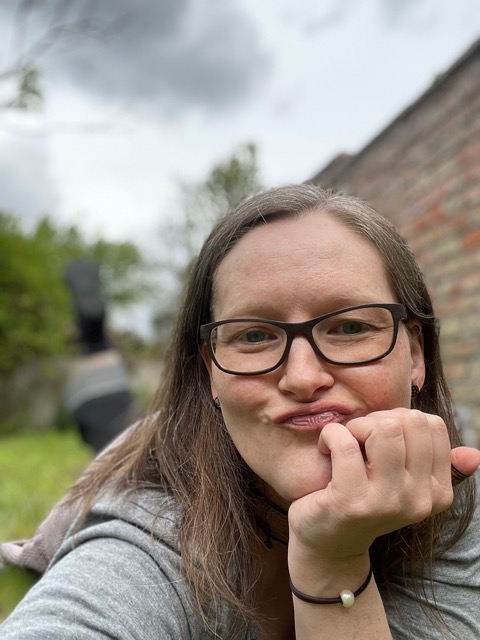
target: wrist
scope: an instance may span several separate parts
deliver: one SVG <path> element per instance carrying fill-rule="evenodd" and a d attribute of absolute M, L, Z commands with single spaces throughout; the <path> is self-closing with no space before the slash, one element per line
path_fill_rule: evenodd
<path fill-rule="evenodd" d="M 370 583 L 373 573 L 371 565 L 366 578 L 358 588 L 353 591 L 350 589 L 342 589 L 338 596 L 320 597 L 307 594 L 301 591 L 295 586 L 290 577 L 290 588 L 295 597 L 301 601 L 316 605 L 323 605 L 340 604 L 347 608 L 351 608 L 355 603 L 356 598 L 366 590 Z"/>
<path fill-rule="evenodd" d="M 298 590 L 316 597 L 337 597 L 343 589 L 355 590 L 363 583 L 370 570 L 370 558 L 368 552 L 360 555 L 345 556 L 340 558 L 325 557 L 311 552 L 296 553 L 289 544 L 289 560 L 288 558 L 290 580 Z"/>

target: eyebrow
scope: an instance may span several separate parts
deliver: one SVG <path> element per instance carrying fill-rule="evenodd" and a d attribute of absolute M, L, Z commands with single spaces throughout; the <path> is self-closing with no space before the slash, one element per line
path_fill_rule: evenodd
<path fill-rule="evenodd" d="M 220 320 L 242 319 L 246 318 L 253 319 L 264 320 L 285 321 L 280 317 L 284 315 L 285 309 L 278 306 L 280 305 L 269 305 L 264 301 L 256 301 L 251 304 L 245 304 L 243 300 L 240 305 L 236 305 L 230 309 L 228 314 L 223 314 L 222 317 L 215 318 L 215 321 Z M 306 319 L 317 317 L 346 308 L 362 305 L 389 303 L 395 303 L 398 301 L 392 296 L 385 296 L 381 298 L 377 298 L 349 296 L 336 295 L 335 297 L 321 303 L 316 308 L 315 314 Z M 390 300 L 385 298 L 393 298 Z"/>

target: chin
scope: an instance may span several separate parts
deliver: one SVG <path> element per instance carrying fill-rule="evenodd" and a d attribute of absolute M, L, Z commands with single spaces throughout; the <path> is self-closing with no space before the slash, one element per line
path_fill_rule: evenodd
<path fill-rule="evenodd" d="M 272 491 L 272 496 L 268 496 L 276 503 L 290 504 L 294 501 L 321 490 L 325 489 L 331 480 L 331 472 L 321 474 L 317 472 L 310 475 L 306 473 L 300 478 L 292 478 L 290 482 L 284 482 L 277 484 L 275 488 L 270 487 Z"/>
<path fill-rule="evenodd" d="M 329 480 L 320 483 L 316 483 L 304 484 L 302 486 L 296 487 L 292 493 L 291 502 L 299 499 L 316 492 L 325 489 L 329 483 Z"/>

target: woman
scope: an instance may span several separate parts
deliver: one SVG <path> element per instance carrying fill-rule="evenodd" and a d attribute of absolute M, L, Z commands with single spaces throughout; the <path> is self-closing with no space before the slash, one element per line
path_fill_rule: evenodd
<path fill-rule="evenodd" d="M 240 638 L 277 639 L 370 638 L 420 639 L 454 637 L 473 640 L 480 632 L 478 599 L 480 559 L 478 535 L 473 535 L 473 481 L 467 480 L 452 491 L 450 463 L 469 476 L 480 465 L 480 451 L 460 446 L 439 355 L 438 330 L 428 292 L 411 252 L 391 225 L 362 202 L 305 185 L 276 189 L 245 201 L 220 221 L 207 240 L 193 270 L 171 345 L 155 413 L 104 454 L 93 469 L 73 490 L 69 501 L 82 504 L 84 516 L 63 543 L 48 571 L 2 627 L 1 638 Z"/>

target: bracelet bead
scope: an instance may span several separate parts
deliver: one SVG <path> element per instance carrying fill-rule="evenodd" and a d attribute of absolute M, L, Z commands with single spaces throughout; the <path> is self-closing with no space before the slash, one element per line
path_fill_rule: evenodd
<path fill-rule="evenodd" d="M 340 592 L 340 597 L 342 601 L 342 605 L 347 608 L 349 608 L 353 606 L 355 602 L 355 596 L 353 592 L 349 590 L 344 590 Z"/>

